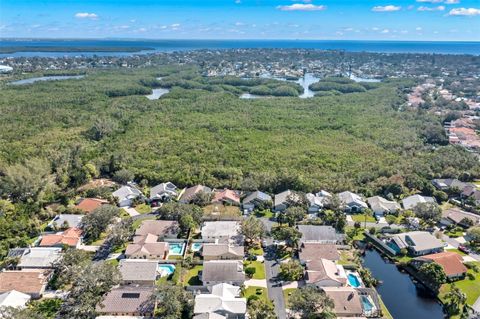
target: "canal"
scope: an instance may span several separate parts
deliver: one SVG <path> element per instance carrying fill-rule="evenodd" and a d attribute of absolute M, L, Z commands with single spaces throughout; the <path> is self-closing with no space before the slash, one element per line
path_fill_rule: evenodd
<path fill-rule="evenodd" d="M 408 274 L 400 272 L 394 264 L 384 260 L 376 250 L 367 250 L 363 260 L 364 266 L 370 269 L 374 277 L 383 282 L 376 288 L 394 319 L 439 319 L 444 318 L 441 304 L 438 303 L 435 298 L 415 286 Z"/>

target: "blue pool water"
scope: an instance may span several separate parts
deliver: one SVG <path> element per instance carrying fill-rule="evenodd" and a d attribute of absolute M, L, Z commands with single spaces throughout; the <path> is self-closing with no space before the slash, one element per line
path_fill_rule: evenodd
<path fill-rule="evenodd" d="M 192 251 L 196 252 L 201 250 L 202 246 L 202 244 L 200 243 L 193 243 L 192 246 Z"/>
<path fill-rule="evenodd" d="M 362 286 L 360 281 L 356 275 L 350 273 L 347 277 L 350 285 L 355 288 Z"/>
<path fill-rule="evenodd" d="M 179 243 L 169 243 L 169 254 L 172 255 L 182 255 L 184 250 L 185 244 L 186 243 L 181 242 Z"/>
<path fill-rule="evenodd" d="M 162 264 L 164 265 L 159 265 L 159 269 L 162 277 L 168 276 L 174 273 L 175 270 L 175 266 L 171 264 Z"/>
<path fill-rule="evenodd" d="M 374 305 L 372 303 L 369 299 L 368 297 L 364 296 L 360 296 L 361 301 L 363 310 L 366 312 L 372 311 L 374 309 Z"/>

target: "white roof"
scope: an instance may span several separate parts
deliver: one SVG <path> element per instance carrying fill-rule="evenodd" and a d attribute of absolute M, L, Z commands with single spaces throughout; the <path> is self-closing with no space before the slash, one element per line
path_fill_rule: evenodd
<path fill-rule="evenodd" d="M 390 201 L 382 197 L 378 196 L 372 196 L 374 197 L 369 197 L 367 200 L 371 207 L 373 211 L 384 211 L 382 212 L 400 210 L 400 204 L 394 201 Z"/>
<path fill-rule="evenodd" d="M 406 209 L 412 209 L 417 205 L 421 203 L 425 203 L 429 202 L 434 203 L 435 201 L 436 200 L 432 197 L 430 197 L 422 196 L 417 194 L 404 198 L 402 201 L 403 207 Z"/>
<path fill-rule="evenodd" d="M 15 290 L 11 290 L 2 294 L 0 294 L 0 307 L 24 307 L 29 300 L 31 299 L 30 295 L 19 292 Z"/>
<path fill-rule="evenodd" d="M 240 231 L 240 223 L 236 221 L 214 221 L 210 222 L 204 222 L 202 229 L 201 228 L 202 237 L 206 238 L 207 237 L 234 237 L 238 235 Z"/>
<path fill-rule="evenodd" d="M 131 199 L 139 196 L 143 194 L 137 189 L 129 186 L 123 186 L 111 194 L 113 195 L 111 196 L 117 197 L 120 201 L 126 199 Z"/>
<path fill-rule="evenodd" d="M 347 205 L 354 204 L 365 208 L 369 207 L 367 205 L 359 195 L 351 192 L 349 191 L 344 191 L 346 192 L 339 193 L 338 196 L 342 204 Z"/>
<path fill-rule="evenodd" d="M 205 313 L 224 312 L 235 314 L 245 314 L 247 303 L 246 298 L 239 298 L 240 292 L 240 288 L 226 283 L 222 283 L 212 286 L 212 294 L 201 294 L 196 296 L 195 300 L 194 313 L 197 314 Z"/>
<path fill-rule="evenodd" d="M 54 262 L 58 260 L 61 256 L 61 252 L 62 248 L 56 247 L 35 247 L 26 249 L 21 257 L 19 262 L 18 267 L 23 268 L 47 268 L 51 267 Z"/>

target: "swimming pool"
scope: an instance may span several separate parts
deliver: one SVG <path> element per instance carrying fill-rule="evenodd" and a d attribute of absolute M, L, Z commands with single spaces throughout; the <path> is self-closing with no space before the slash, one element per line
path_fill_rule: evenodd
<path fill-rule="evenodd" d="M 375 310 L 377 310 L 376 309 L 375 305 L 371 302 L 369 297 L 365 296 L 360 296 L 361 304 L 362 302 L 362 307 L 365 312 L 371 312 Z"/>
<path fill-rule="evenodd" d="M 351 286 L 355 288 L 361 287 L 361 282 L 359 278 L 355 274 L 351 273 L 349 273 L 347 277 L 350 285 Z"/>
<path fill-rule="evenodd" d="M 173 242 L 169 243 L 169 255 L 183 255 L 184 250 L 185 246 L 185 243 L 181 242 Z"/>
<path fill-rule="evenodd" d="M 193 243 L 192 246 L 192 250 L 193 252 L 197 252 L 201 250 L 202 246 L 203 246 L 202 243 Z"/>
<path fill-rule="evenodd" d="M 175 266 L 171 264 L 163 264 L 158 266 L 159 272 L 161 277 L 166 277 L 174 273 L 175 269 Z"/>

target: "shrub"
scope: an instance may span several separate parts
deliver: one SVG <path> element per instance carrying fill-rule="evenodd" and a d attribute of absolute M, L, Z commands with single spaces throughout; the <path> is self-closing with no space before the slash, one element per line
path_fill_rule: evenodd
<path fill-rule="evenodd" d="M 249 267 L 245 269 L 245 274 L 250 277 L 254 277 L 252 276 L 256 273 L 256 269 L 253 267 Z"/>

